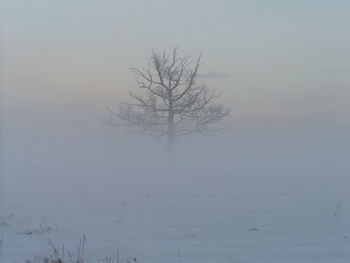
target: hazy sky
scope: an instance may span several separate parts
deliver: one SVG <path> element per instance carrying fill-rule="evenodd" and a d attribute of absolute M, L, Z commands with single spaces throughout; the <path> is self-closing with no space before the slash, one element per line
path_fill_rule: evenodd
<path fill-rule="evenodd" d="M 101 122 L 109 118 L 104 107 L 126 99 L 128 90 L 136 91 L 135 79 L 127 67 L 145 65 L 152 49 L 170 49 L 177 44 L 183 53 L 195 57 L 203 52 L 202 80 L 210 87 L 214 87 L 225 95 L 221 99 L 232 108 L 231 123 L 234 135 L 237 129 L 251 135 L 250 141 L 263 133 L 270 133 L 272 137 L 282 130 L 292 133 L 300 132 L 321 141 L 328 145 L 337 140 L 334 149 L 348 141 L 349 128 L 350 76 L 350 1 L 345 0 L 255 1 L 118 1 L 60 0 L 56 1 L 38 0 L 27 1 L 11 0 L 1 0 L 1 93 L 2 155 L 7 158 L 24 159 L 33 151 L 39 151 L 41 155 L 53 151 L 64 155 L 77 149 L 69 143 L 79 141 L 80 151 L 87 152 L 92 148 L 106 149 L 104 143 L 121 140 L 115 129 L 103 126 Z"/>
<path fill-rule="evenodd" d="M 276 120 L 290 118 L 322 117 L 326 121 L 343 123 L 348 121 L 346 114 L 350 91 L 350 33 L 349 1 L 324 1 L 320 0 L 298 1 L 89 1 L 85 0 L 65 1 L 32 1 L 2 0 L 1 29 L 2 92 L 4 104 L 8 107 L 8 114 L 16 114 L 15 111 L 30 107 L 30 111 L 44 111 L 65 114 L 62 106 L 94 111 L 125 96 L 128 90 L 136 87 L 132 74 L 126 69 L 131 66 L 144 66 L 152 48 L 163 49 L 178 45 L 185 54 L 197 56 L 200 52 L 204 52 L 202 74 L 209 76 L 204 81 L 224 93 L 226 102 L 232 104 L 234 116 L 240 119 L 261 117 Z"/>

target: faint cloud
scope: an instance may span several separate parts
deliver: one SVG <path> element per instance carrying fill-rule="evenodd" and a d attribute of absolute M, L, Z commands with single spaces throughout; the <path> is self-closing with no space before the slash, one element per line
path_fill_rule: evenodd
<path fill-rule="evenodd" d="M 230 75 L 228 73 L 220 72 L 208 72 L 203 74 L 199 74 L 197 75 L 201 78 L 230 78 Z"/>

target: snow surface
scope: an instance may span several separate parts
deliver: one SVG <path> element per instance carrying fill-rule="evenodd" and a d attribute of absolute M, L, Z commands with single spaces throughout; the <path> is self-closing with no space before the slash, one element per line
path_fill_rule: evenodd
<path fill-rule="evenodd" d="M 17 169 L 13 167 L 4 173 L 0 220 L 7 223 L 0 225 L 1 235 L 4 239 L 1 249 L 1 262 L 22 262 L 26 259 L 32 259 L 34 254 L 48 255 L 52 252 L 48 244 L 48 239 L 55 243 L 64 245 L 66 249 L 73 248 L 80 238 L 85 234 L 87 238 L 86 255 L 91 262 L 116 254 L 118 250 L 121 255 L 130 259 L 136 257 L 139 262 L 163 263 L 180 262 L 179 250 L 184 263 L 207 262 L 315 262 L 319 263 L 328 262 L 350 262 L 350 217 L 346 181 L 340 181 L 335 177 L 319 177 L 317 181 L 309 181 L 301 177 L 289 178 L 282 175 L 274 177 L 238 176 L 238 172 L 222 168 L 219 174 L 210 169 L 211 164 L 202 163 L 201 168 L 190 168 L 182 161 L 183 166 L 172 167 L 170 173 L 166 166 L 150 167 L 146 163 L 133 166 L 129 163 L 116 170 L 89 167 L 85 171 L 70 167 L 65 174 L 63 168 L 55 167 L 51 164 L 46 167 L 37 167 L 38 174 L 31 174 L 30 180 L 26 180 L 26 174 L 16 174 Z M 40 225 L 52 227 L 51 231 L 36 234 L 35 230 L 40 230 Z M 34 233 L 28 235 L 28 230 Z"/>

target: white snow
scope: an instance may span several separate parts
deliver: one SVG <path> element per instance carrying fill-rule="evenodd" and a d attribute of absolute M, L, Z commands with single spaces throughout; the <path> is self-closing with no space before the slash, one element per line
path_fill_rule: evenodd
<path fill-rule="evenodd" d="M 139 262 L 164 263 L 179 262 L 179 250 L 184 263 L 207 262 L 276 262 L 335 263 L 350 262 L 350 233 L 349 208 L 345 186 L 335 178 L 330 178 L 327 184 L 321 175 L 318 182 L 298 178 L 294 183 L 292 179 L 265 176 L 266 182 L 255 175 L 240 177 L 236 172 L 223 169 L 217 175 L 210 170 L 210 164 L 202 164 L 202 168 L 188 167 L 184 161 L 183 166 L 173 167 L 171 173 L 166 171 L 166 166 L 155 168 L 142 163 L 131 168 L 130 164 L 121 165 L 123 169 L 116 170 L 90 169 L 82 170 L 66 169 L 74 172 L 58 175 L 49 173 L 52 167 L 37 169 L 38 173 L 26 181 L 25 174 L 6 173 L 3 177 L 4 182 L 1 210 L 2 220 L 8 223 L 0 225 L 1 235 L 4 239 L 1 249 L 1 262 L 22 262 L 26 259 L 31 259 L 34 254 L 49 255 L 51 250 L 47 243 L 48 239 L 67 248 L 73 248 L 78 240 L 85 234 L 87 238 L 86 255 L 91 262 L 116 254 L 118 250 L 121 255 L 130 259 L 136 257 Z M 52 230 L 28 235 L 23 233 L 29 230 L 40 229 L 40 224 L 50 226 Z M 337 217 L 333 214 L 339 205 Z"/>

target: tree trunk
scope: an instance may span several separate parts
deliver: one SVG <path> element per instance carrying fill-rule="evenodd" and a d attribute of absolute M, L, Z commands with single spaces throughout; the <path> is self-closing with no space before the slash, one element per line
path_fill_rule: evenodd
<path fill-rule="evenodd" d="M 167 144 L 168 152 L 173 152 L 174 146 L 175 133 L 174 130 L 174 117 L 173 106 L 172 93 L 173 92 L 169 91 L 169 102 L 168 119 L 168 123 L 167 140 Z"/>
<path fill-rule="evenodd" d="M 168 134 L 167 143 L 167 148 L 169 153 L 173 152 L 174 146 L 174 135 Z"/>

